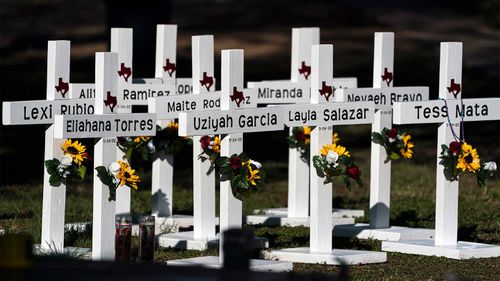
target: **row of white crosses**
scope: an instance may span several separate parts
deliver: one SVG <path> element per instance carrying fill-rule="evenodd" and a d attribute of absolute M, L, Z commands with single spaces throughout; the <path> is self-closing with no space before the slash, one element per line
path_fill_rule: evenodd
<path fill-rule="evenodd" d="M 70 55 L 70 41 L 49 41 L 48 45 L 47 68 L 47 100 L 14 102 L 3 102 L 3 125 L 53 124 L 53 116 L 60 114 L 67 115 L 94 114 L 94 97 L 95 87 L 93 83 L 69 83 Z M 64 247 L 64 222 L 66 187 L 62 184 L 56 188 L 50 186 L 48 173 L 44 171 L 44 185 L 41 248 L 62 251 Z M 175 62 L 175 46 L 176 26 L 158 25 L 157 62 L 168 55 Z M 126 54 L 124 60 L 128 62 L 123 65 L 131 65 L 132 29 L 112 29 L 112 46 L 126 46 L 121 48 L 121 52 Z M 60 147 L 63 141 L 54 139 L 52 126 L 50 125 L 45 134 L 45 152 L 44 159 L 60 158 L 62 154 Z M 130 213 L 130 191 L 126 189 L 119 189 L 117 197 L 118 204 L 117 213 Z M 169 85 L 153 88 L 147 85 L 121 85 L 119 93 L 137 91 L 139 87 L 155 91 L 172 91 L 173 87 Z M 130 104 L 123 102 L 123 98 L 118 97 L 111 94 L 104 99 L 111 111 L 116 111 L 115 107 L 119 101 L 126 104 L 121 109 L 130 109 Z M 157 172 L 155 179 L 161 177 L 163 181 L 157 185 L 166 190 L 171 190 L 171 177 L 165 177 L 164 173 Z M 165 204 L 156 204 L 153 196 L 153 211 L 159 209 L 166 218 L 171 214 L 171 201 L 169 211 Z M 131 81 L 131 67 L 125 67 L 125 72 L 120 68 L 118 72 L 123 80 Z M 152 79 L 139 79 L 138 82 L 159 83 L 166 81 L 166 77 Z M 177 85 L 185 92 L 190 90 L 190 85 L 183 78 Z M 171 166 L 169 162 L 166 166 L 164 161 L 155 161 L 167 168 Z M 173 75 L 170 71 L 171 67 L 164 70 Z M 170 183 L 164 182 L 170 179 Z M 165 201 L 169 201 L 169 196 Z"/>
<path fill-rule="evenodd" d="M 311 51 L 311 47 L 320 43 L 320 28 L 292 28 L 291 80 L 285 80 L 254 82 L 248 82 L 249 88 L 257 88 L 257 104 L 291 104 L 310 103 Z M 283 225 L 295 226 L 300 225 L 309 226 L 309 163 L 301 158 L 301 152 L 295 148 L 289 148 L 288 195 L 288 208 L 277 208 L 257 210 L 259 214 L 247 216 L 245 221 L 250 224 Z M 349 210 L 333 209 L 333 225 L 354 223 L 353 217 L 362 217 L 365 213 L 361 210 Z M 332 95 L 336 89 L 347 88 L 357 87 L 357 78 L 331 78 L 327 83 L 333 87 Z M 290 135 L 293 130 L 290 127 Z"/>
<path fill-rule="evenodd" d="M 301 124 L 304 120 L 298 120 L 292 117 L 303 114 L 309 117 L 304 125 L 315 126 L 311 132 L 310 153 L 310 160 L 312 163 L 312 157 L 319 154 L 322 147 L 332 143 L 332 128 L 336 125 L 370 124 L 373 120 L 374 102 L 344 103 L 331 103 L 328 94 L 331 86 L 327 84 L 333 76 L 333 45 L 313 45 L 311 55 L 311 104 L 291 106 L 287 107 L 285 121 L 288 126 L 296 126 Z M 306 263 L 347 264 L 379 263 L 387 260 L 386 253 L 368 251 L 332 249 L 332 183 L 325 184 L 323 179 L 318 176 L 313 165 L 310 165 L 310 240 L 309 247 L 276 250 L 266 253 L 266 258 L 286 261 Z"/>
<path fill-rule="evenodd" d="M 394 104 L 394 124 L 419 124 L 438 123 L 436 183 L 436 198 L 435 239 L 414 239 L 403 241 L 383 241 L 381 250 L 388 251 L 422 255 L 441 256 L 456 259 L 496 257 L 500 256 L 500 246 L 469 242 L 457 241 L 458 215 L 459 181 L 449 182 L 444 175 L 443 168 L 439 163 L 439 157 L 441 150 L 441 145 L 446 145 L 455 140 L 453 130 L 456 135 L 460 135 L 461 121 L 477 121 L 500 120 L 500 98 L 462 99 L 462 42 L 445 42 L 441 44 L 439 86 L 439 100 L 422 102 L 399 102 Z"/>
<path fill-rule="evenodd" d="M 243 132 L 254 132 L 275 131 L 284 129 L 282 108 L 265 108 L 241 109 L 249 98 L 256 92 L 243 89 L 244 65 L 243 50 L 222 50 L 222 57 L 220 110 L 183 112 L 179 114 L 179 136 L 199 136 L 217 134 L 222 134 L 221 149 L 221 156 L 229 157 L 234 154 L 240 154 L 243 150 Z M 242 201 L 234 197 L 229 181 L 220 182 L 220 234 L 231 228 L 242 228 Z M 221 267 L 224 253 L 221 240 L 219 253 L 219 257 L 212 256 L 170 261 L 167 263 L 173 265 L 201 265 L 209 267 Z M 288 271 L 292 269 L 292 263 L 286 262 L 259 260 L 251 260 L 250 269 L 258 270 Z"/>
<path fill-rule="evenodd" d="M 390 129 L 392 128 L 392 107 L 394 102 L 411 100 L 416 101 L 428 100 L 429 92 L 428 87 L 394 87 L 394 33 L 388 32 L 375 33 L 374 42 L 373 88 L 360 88 L 340 89 L 335 97 L 336 101 L 355 102 L 367 100 L 375 101 L 376 110 L 372 127 L 373 132 L 381 132 L 384 127 Z M 427 229 L 390 226 L 390 202 L 391 180 L 391 161 L 385 163 L 386 155 L 384 147 L 372 142 L 371 146 L 370 185 L 370 224 L 361 223 L 353 225 L 339 225 L 334 227 L 334 236 L 357 237 L 363 239 L 389 240 L 394 241 L 415 238 L 431 238 L 434 234 L 433 230 Z"/>

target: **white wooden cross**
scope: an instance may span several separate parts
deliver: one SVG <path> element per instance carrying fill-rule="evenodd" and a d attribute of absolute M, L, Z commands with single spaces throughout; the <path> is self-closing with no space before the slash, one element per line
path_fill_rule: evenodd
<path fill-rule="evenodd" d="M 318 155 L 322 146 L 332 143 L 332 129 L 333 125 L 362 124 L 370 124 L 373 120 L 374 102 L 342 103 L 330 103 L 329 94 L 333 92 L 331 86 L 327 84 L 333 73 L 333 45 L 313 45 L 312 49 L 311 64 L 312 69 L 311 80 L 311 105 L 302 105 L 288 106 L 285 112 L 285 122 L 287 126 L 296 126 L 301 124 L 315 126 L 311 131 L 310 156 L 311 164 L 314 155 Z M 270 251 L 264 255 L 269 259 L 304 263 L 351 264 L 386 262 L 386 253 L 365 251 L 332 249 L 332 183 L 325 184 L 323 179 L 318 176 L 313 165 L 310 166 L 310 185 L 311 189 L 310 200 L 310 240 L 309 247 L 294 248 Z"/>
<path fill-rule="evenodd" d="M 48 41 L 47 64 L 47 100 L 42 100 L 11 102 L 3 102 L 3 114 L 2 119 L 3 125 L 17 125 L 44 124 L 48 125 L 45 133 L 44 160 L 62 157 L 61 145 L 64 140 L 54 139 L 54 129 L 53 125 L 55 115 L 79 115 L 94 114 L 94 99 L 77 99 L 71 94 L 70 71 L 70 41 Z M 41 248 L 45 250 L 52 250 L 60 252 L 64 250 L 64 223 L 66 188 L 64 182 L 55 187 L 50 185 L 49 180 L 50 175 L 44 169 Z"/>
<path fill-rule="evenodd" d="M 283 116 L 281 108 L 264 108 L 240 109 L 253 91 L 243 90 L 243 50 L 222 50 L 221 91 L 221 110 L 213 111 L 192 111 L 179 114 L 179 135 L 188 136 L 198 136 L 218 134 L 224 135 L 221 142 L 221 156 L 229 157 L 233 154 L 240 154 L 243 150 L 243 132 L 255 132 L 283 130 Z M 233 195 L 229 181 L 220 183 L 220 233 L 232 228 L 242 228 L 242 202 Z M 173 265 L 199 265 L 211 267 L 220 267 L 224 254 L 221 240 L 219 253 L 219 257 L 213 256 L 189 259 L 171 261 L 167 263 Z M 256 270 L 288 271 L 292 269 L 292 264 L 287 262 L 279 262 L 260 260 L 251 260 L 251 269 Z"/>
<path fill-rule="evenodd" d="M 439 100 L 423 102 L 399 102 L 394 104 L 394 124 L 416 124 L 439 123 L 438 134 L 437 157 L 438 164 L 442 144 L 448 145 L 454 138 L 452 130 L 460 136 L 460 122 L 463 116 L 463 121 L 477 121 L 500 120 L 500 98 L 462 99 L 462 42 L 445 42 L 441 43 L 439 89 Z M 398 252 L 422 255 L 441 256 L 456 259 L 495 257 L 500 256 L 500 246 L 469 242 L 457 241 L 458 219 L 458 181 L 449 181 L 445 178 L 442 165 L 437 164 L 436 175 L 436 211 L 435 238 L 423 240 L 410 240 L 395 242 L 386 241 L 382 243 L 382 251 Z"/>
<path fill-rule="evenodd" d="M 212 35 L 192 36 L 192 76 L 193 94 L 151 98 L 149 102 L 149 112 L 157 114 L 157 120 L 176 119 L 180 112 L 206 110 L 220 109 L 220 93 L 213 93 L 215 89 L 214 68 L 214 39 Z M 216 239 L 215 229 L 216 225 L 215 196 L 215 172 L 206 174 L 210 167 L 210 161 L 201 162 L 197 157 L 203 152 L 200 145 L 200 136 L 193 136 L 193 231 L 163 234 L 158 238 L 159 246 L 202 250 L 206 248 L 209 243 L 214 243 Z M 168 194 L 172 195 L 171 186 Z"/>
<path fill-rule="evenodd" d="M 392 128 L 392 106 L 395 101 L 419 101 L 428 100 L 429 92 L 428 87 L 394 87 L 394 32 L 377 32 L 374 37 L 373 88 L 358 88 L 340 89 L 335 97 L 336 101 L 355 102 L 367 100 L 375 102 L 377 110 L 372 125 L 372 131 L 380 133 L 383 128 Z M 431 238 L 434 234 L 433 230 L 427 229 L 390 226 L 389 220 L 390 216 L 391 162 L 385 163 L 386 155 L 385 149 L 381 145 L 371 142 L 370 179 L 370 224 L 340 225 L 334 227 L 334 236 L 357 237 L 363 239 L 389 240 L 394 241 L 411 238 Z"/>
<path fill-rule="evenodd" d="M 96 62 L 95 87 L 96 91 L 95 106 L 96 111 L 94 115 L 69 116 L 59 115 L 55 116 L 54 125 L 54 137 L 59 138 L 99 138 L 94 147 L 94 168 L 101 166 L 108 167 L 110 163 L 117 161 L 116 144 L 116 136 L 150 136 L 156 134 L 155 122 L 157 118 L 152 114 L 117 114 L 109 102 L 109 96 L 116 97 L 118 88 L 116 68 L 118 64 L 118 54 L 106 52 L 96 53 Z M 92 259 L 97 260 L 113 260 L 115 255 L 115 218 L 116 210 L 115 201 L 108 200 L 110 194 L 108 186 L 104 185 L 94 171 L 92 249 Z M 116 190 L 124 189 L 129 188 L 122 186 Z"/>
<path fill-rule="evenodd" d="M 291 72 L 291 80 L 285 80 L 254 82 L 249 82 L 248 87 L 257 89 L 257 104 L 294 104 L 310 102 L 311 46 L 320 43 L 320 28 L 292 28 L 292 37 Z M 277 208 L 257 210 L 261 214 L 246 216 L 246 222 L 250 224 L 283 225 L 295 226 L 300 225 L 309 225 L 309 163 L 302 160 L 300 151 L 295 148 L 289 148 L 288 193 L 288 208 Z M 361 210 L 345 210 L 335 209 L 334 214 L 334 224 L 353 223 L 354 219 L 347 219 L 344 217 L 362 217 L 365 213 Z M 357 87 L 357 78 L 332 78 L 327 82 L 336 89 Z M 289 134 L 292 134 L 292 127 Z"/>

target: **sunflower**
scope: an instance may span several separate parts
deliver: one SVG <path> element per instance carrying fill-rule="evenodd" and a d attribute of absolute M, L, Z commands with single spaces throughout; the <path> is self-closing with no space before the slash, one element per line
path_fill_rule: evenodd
<path fill-rule="evenodd" d="M 404 142 L 404 147 L 400 150 L 401 154 L 404 158 L 408 159 L 412 158 L 412 154 L 413 154 L 412 148 L 414 147 L 414 143 L 409 141 L 411 140 L 411 135 L 407 134 L 405 134 L 402 136 L 403 144 Z"/>
<path fill-rule="evenodd" d="M 248 173 L 246 177 L 247 181 L 248 181 L 253 185 L 255 186 L 256 184 L 255 180 L 257 180 L 261 179 L 261 178 L 259 174 L 259 170 L 257 169 L 253 170 L 250 165 L 250 161 L 248 161 L 246 162 L 249 170 L 248 169 Z"/>
<path fill-rule="evenodd" d="M 88 154 L 84 151 L 86 151 L 86 147 L 82 144 L 77 141 L 72 142 L 71 139 L 67 139 L 61 146 L 61 150 L 62 149 L 64 154 L 72 157 L 74 162 L 79 165 L 86 159 L 88 159 Z"/>
<path fill-rule="evenodd" d="M 178 130 L 179 125 L 178 122 L 172 121 L 170 121 L 167 126 L 168 129 L 177 130 Z"/>
<path fill-rule="evenodd" d="M 212 150 L 216 153 L 220 153 L 220 140 L 219 136 L 215 136 L 212 146 Z"/>
<path fill-rule="evenodd" d="M 139 176 L 135 174 L 135 170 L 130 167 L 127 163 L 120 160 L 118 162 L 120 166 L 120 170 L 117 176 L 117 177 L 120 181 L 119 186 L 127 185 L 137 190 L 138 188 L 137 183 L 140 182 Z"/>
<path fill-rule="evenodd" d="M 461 170 L 463 172 L 470 172 L 475 173 L 480 167 L 480 159 L 477 153 L 477 150 L 470 145 L 465 142 L 462 145 L 462 152 L 459 156 L 458 161 L 456 168 Z"/>
<path fill-rule="evenodd" d="M 324 146 L 323 146 L 320 151 L 321 155 L 326 156 L 330 150 L 337 153 L 339 157 L 340 156 L 345 155 L 349 157 L 350 157 L 349 151 L 344 147 L 340 145 L 334 144 L 328 144 Z"/>
<path fill-rule="evenodd" d="M 337 144 L 340 140 L 340 138 L 337 132 L 334 132 L 332 136 L 332 142 L 333 144 Z"/>
<path fill-rule="evenodd" d="M 151 137 L 140 136 L 135 138 L 134 139 L 134 143 L 139 143 L 148 141 L 150 138 Z"/>
<path fill-rule="evenodd" d="M 305 144 L 309 144 L 310 143 L 310 139 L 311 129 L 309 126 L 303 126 L 303 131 L 305 139 L 305 141 L 304 139 Z"/>

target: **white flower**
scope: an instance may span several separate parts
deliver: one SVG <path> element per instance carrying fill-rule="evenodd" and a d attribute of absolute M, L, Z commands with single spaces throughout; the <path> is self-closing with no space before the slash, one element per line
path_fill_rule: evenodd
<path fill-rule="evenodd" d="M 154 144 L 153 143 L 152 139 L 151 141 L 149 141 L 147 145 L 150 150 L 152 153 L 155 152 L 156 149 Z"/>
<path fill-rule="evenodd" d="M 112 162 L 108 167 L 108 170 L 115 176 L 117 175 L 120 170 L 120 164 L 116 162 Z"/>
<path fill-rule="evenodd" d="M 491 161 L 489 162 L 484 163 L 484 169 L 490 171 L 492 173 L 496 171 L 497 169 L 497 164 L 495 162 Z"/>
<path fill-rule="evenodd" d="M 337 162 L 338 158 L 339 157 L 337 153 L 331 150 L 329 150 L 326 156 L 326 160 L 328 164 L 331 164 Z"/>
<path fill-rule="evenodd" d="M 396 139 L 394 138 L 390 138 L 388 139 L 390 143 L 392 143 L 396 141 Z"/>
<path fill-rule="evenodd" d="M 402 140 L 402 135 L 398 134 L 397 137 L 398 140 Z"/>
<path fill-rule="evenodd" d="M 254 165 L 254 167 L 255 165 L 257 169 L 260 169 L 262 166 L 263 165 L 259 162 L 252 160 L 250 160 L 250 164 Z"/>
<path fill-rule="evenodd" d="M 60 161 L 60 163 L 62 167 L 66 167 L 70 166 L 73 161 L 73 159 L 70 155 L 64 154 L 66 155 L 63 155 Z"/>

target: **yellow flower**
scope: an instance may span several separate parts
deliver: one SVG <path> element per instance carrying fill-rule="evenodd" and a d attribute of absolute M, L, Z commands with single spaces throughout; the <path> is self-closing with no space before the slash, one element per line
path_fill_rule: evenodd
<path fill-rule="evenodd" d="M 255 180 L 257 180 L 261 179 L 260 175 L 258 175 L 259 171 L 258 169 L 253 170 L 250 165 L 250 161 L 246 161 L 248 162 L 245 162 L 248 167 L 249 170 L 247 171 L 250 173 L 248 173 L 246 178 L 251 184 L 255 186 L 256 184 Z M 243 163 L 242 164 L 243 166 Z"/>
<path fill-rule="evenodd" d="M 63 150 L 64 154 L 71 156 L 76 164 L 81 165 L 81 164 L 84 160 L 88 158 L 88 154 L 84 151 L 86 151 L 86 147 L 77 141 L 72 142 L 71 139 L 67 139 L 61 146 L 62 151 Z"/>
<path fill-rule="evenodd" d="M 220 140 L 219 136 L 215 136 L 212 147 L 212 150 L 216 153 L 220 153 Z"/>
<path fill-rule="evenodd" d="M 332 142 L 333 144 L 337 144 L 340 140 L 340 138 L 337 132 L 334 132 L 332 136 Z"/>
<path fill-rule="evenodd" d="M 167 126 L 168 129 L 171 129 L 178 130 L 179 125 L 178 122 L 172 121 L 170 121 Z"/>
<path fill-rule="evenodd" d="M 411 140 L 411 135 L 407 134 L 405 134 L 402 136 L 403 144 L 404 142 L 404 146 L 400 151 L 401 153 L 404 158 L 408 159 L 412 158 L 412 154 L 413 154 L 412 148 L 414 147 L 414 143 L 409 141 Z"/>
<path fill-rule="evenodd" d="M 466 172 L 464 171 L 475 173 L 480 167 L 480 159 L 477 153 L 477 150 L 470 145 L 465 142 L 462 145 L 462 152 L 459 156 L 458 161 L 456 168 L 462 170 L 462 172 Z"/>
<path fill-rule="evenodd" d="M 135 174 L 135 170 L 130 167 L 127 163 L 120 160 L 118 162 L 120 166 L 120 170 L 117 176 L 117 177 L 120 181 L 119 186 L 127 185 L 137 190 L 138 188 L 137 183 L 141 181 L 140 180 L 139 176 Z"/>
<path fill-rule="evenodd" d="M 139 143 L 148 141 L 150 138 L 151 137 L 140 136 L 138 138 L 137 136 L 134 140 L 134 143 Z"/>
<path fill-rule="evenodd" d="M 309 126 L 303 126 L 304 140 L 305 144 L 309 144 L 310 143 L 310 139 L 311 129 Z"/>
<path fill-rule="evenodd" d="M 337 153 L 339 157 L 340 156 L 345 155 L 349 157 L 350 157 L 349 151 L 344 147 L 340 145 L 334 144 L 328 144 L 324 146 L 323 146 L 320 151 L 321 155 L 326 156 L 328 153 L 328 151 L 332 151 Z"/>

